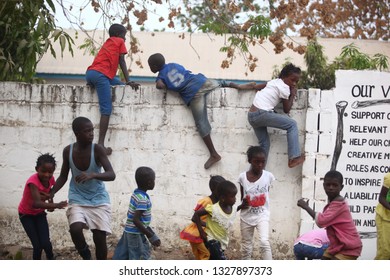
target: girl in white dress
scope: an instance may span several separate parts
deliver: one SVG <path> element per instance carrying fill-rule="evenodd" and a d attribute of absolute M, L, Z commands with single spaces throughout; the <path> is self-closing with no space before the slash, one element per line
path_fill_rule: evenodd
<path fill-rule="evenodd" d="M 242 204 L 240 216 L 241 242 L 241 257 L 246 260 L 252 258 L 253 244 L 253 239 L 254 231 L 256 228 L 260 238 L 260 250 L 262 254 L 262 259 L 267 260 L 272 260 L 272 253 L 269 238 L 269 220 L 270 216 L 269 195 L 270 186 L 275 179 L 273 174 L 265 170 L 263 170 L 266 164 L 266 153 L 260 146 L 251 146 L 247 151 L 247 157 L 250 164 L 250 170 L 241 173 L 239 177 Z"/>

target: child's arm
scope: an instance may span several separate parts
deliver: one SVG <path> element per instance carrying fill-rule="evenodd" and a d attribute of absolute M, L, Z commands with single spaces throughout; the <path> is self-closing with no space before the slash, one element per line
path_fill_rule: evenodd
<path fill-rule="evenodd" d="M 156 83 L 156 88 L 159 89 L 165 89 L 166 91 L 166 86 L 164 82 L 161 80 L 157 80 Z"/>
<path fill-rule="evenodd" d="M 243 84 L 237 84 L 232 82 L 228 84 L 229 87 L 234 88 L 240 90 L 256 90 L 258 91 L 264 89 L 266 85 L 266 83 L 261 84 L 257 84 L 254 82 Z"/>
<path fill-rule="evenodd" d="M 288 99 L 283 99 L 283 109 L 284 113 L 288 114 L 290 111 L 292 107 L 294 101 L 295 95 L 296 97 L 297 89 L 295 88 L 290 88 L 290 94 Z"/>
<path fill-rule="evenodd" d="M 205 242 L 207 242 L 207 235 L 203 229 L 202 224 L 202 222 L 200 218 L 201 216 L 208 215 L 208 213 L 203 207 L 202 209 L 195 211 L 193 216 L 192 219 L 192 220 L 197 226 L 200 236 L 204 241 Z"/>
<path fill-rule="evenodd" d="M 154 232 L 150 227 L 145 227 L 143 223 L 142 223 L 140 219 L 144 211 L 140 210 L 136 210 L 134 214 L 133 219 L 134 224 L 148 239 L 152 245 L 157 247 L 161 245 L 161 242 L 157 235 Z"/>
<path fill-rule="evenodd" d="M 70 167 L 69 164 L 69 158 L 70 146 L 68 146 L 64 148 L 62 156 L 63 157 L 63 161 L 61 169 L 60 175 L 57 179 L 56 182 L 50 191 L 50 198 L 52 199 L 54 197 L 55 193 L 59 191 L 63 186 L 66 182 L 68 177 Z"/>
<path fill-rule="evenodd" d="M 121 54 L 119 58 L 119 64 L 126 81 L 126 85 L 130 85 L 134 90 L 138 90 L 138 89 L 140 86 L 140 84 L 130 81 L 130 77 L 129 76 L 127 67 L 126 62 L 124 56 L 124 54 Z"/>
<path fill-rule="evenodd" d="M 303 209 L 306 210 L 309 215 L 314 219 L 315 219 L 315 215 L 316 213 L 308 204 L 308 200 L 303 198 L 302 198 L 298 200 L 297 205 Z"/>
<path fill-rule="evenodd" d="M 239 186 L 240 184 L 240 189 L 241 199 L 242 203 L 237 207 L 237 211 L 241 211 L 240 210 L 248 208 L 249 205 L 247 200 L 248 199 L 244 198 L 244 190 L 242 185 L 240 183 Z"/>
<path fill-rule="evenodd" d="M 38 187 L 34 184 L 29 182 L 28 186 L 30 189 L 33 201 L 32 207 L 35 208 L 49 209 L 51 210 L 58 209 L 62 209 L 67 206 L 67 201 L 62 201 L 58 203 L 49 202 L 45 202 L 45 200 L 50 199 L 46 194 L 41 194 L 38 189 Z"/>
<path fill-rule="evenodd" d="M 100 145 L 95 145 L 94 147 L 96 162 L 102 166 L 105 172 L 99 173 L 91 173 L 83 172 L 74 179 L 78 183 L 82 183 L 89 180 L 94 179 L 104 181 L 114 181 L 116 177 L 115 173 L 111 164 L 109 160 L 108 159 L 105 149 Z"/>
<path fill-rule="evenodd" d="M 389 190 L 389 189 L 383 186 L 382 186 L 379 196 L 379 203 L 383 205 L 382 206 L 389 210 L 390 210 L 390 203 L 387 201 L 386 196 L 387 198 L 387 194 Z"/>
<path fill-rule="evenodd" d="M 237 211 L 239 211 L 243 209 L 247 209 L 249 206 L 249 204 L 246 198 L 245 197 L 242 201 L 242 203 L 237 207 Z"/>

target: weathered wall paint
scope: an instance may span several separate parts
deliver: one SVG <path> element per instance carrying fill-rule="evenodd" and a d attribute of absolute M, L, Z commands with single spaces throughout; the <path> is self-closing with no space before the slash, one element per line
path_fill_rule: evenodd
<path fill-rule="evenodd" d="M 222 161 L 206 171 L 202 166 L 208 157 L 207 149 L 196 131 L 191 113 L 176 93 L 159 91 L 152 87 L 145 87 L 136 92 L 127 87 L 115 87 L 113 91 L 114 108 L 106 141 L 114 149 L 110 159 L 117 176 L 115 181 L 106 184 L 111 197 L 113 213 L 113 234 L 119 239 L 126 215 L 129 198 L 135 186 L 134 174 L 137 167 L 144 165 L 152 167 L 156 172 L 156 187 L 150 193 L 153 204 L 153 218 L 152 225 L 161 238 L 163 247 L 188 246 L 186 242 L 179 239 L 179 231 L 189 223 L 196 203 L 200 198 L 209 194 L 208 180 L 211 174 L 219 174 L 237 184 L 238 175 L 249 168 L 245 152 L 250 145 L 257 145 L 257 140 L 247 120 L 247 111 L 256 92 L 252 91 L 237 92 L 233 89 L 217 89 L 208 96 L 209 118 L 213 129 L 211 134 L 216 148 L 222 157 Z M 20 83 L 0 82 L 0 244 L 19 244 L 29 246 L 29 241 L 18 219 L 17 208 L 27 178 L 34 173 L 35 161 L 39 154 L 49 152 L 55 154 L 58 164 L 55 174 L 58 178 L 62 162 L 62 149 L 76 140 L 70 126 L 76 116 L 86 116 L 96 125 L 95 136 L 97 141 L 99 112 L 96 93 L 88 87 L 63 85 L 35 85 Z M 301 197 L 302 167 L 288 169 L 287 164 L 287 145 L 285 133 L 279 130 L 270 130 L 272 143 L 267 168 L 277 178 L 271 189 L 271 227 L 270 237 L 275 259 L 292 258 L 292 244 L 299 231 L 300 211 L 296 204 L 297 199 Z M 65 210 L 58 210 L 48 214 L 53 247 L 73 246 L 69 233 Z M 305 131 L 307 100 L 306 91 L 301 91 L 290 115 L 298 122 L 302 148 Z M 232 233 L 231 248 L 239 251 L 239 217 L 237 216 Z M 68 182 L 56 196 L 56 200 L 67 200 Z M 91 243 L 90 234 L 85 232 Z"/>

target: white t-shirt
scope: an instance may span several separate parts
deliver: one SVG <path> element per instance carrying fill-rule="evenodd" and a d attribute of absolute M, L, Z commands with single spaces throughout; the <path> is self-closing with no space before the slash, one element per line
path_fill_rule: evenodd
<path fill-rule="evenodd" d="M 267 171 L 263 170 L 261 177 L 255 182 L 249 182 L 246 175 L 246 172 L 241 173 L 239 177 L 239 183 L 243 188 L 243 197 L 247 199 L 250 207 L 246 209 L 242 209 L 240 215 L 241 220 L 242 220 L 248 224 L 253 226 L 257 225 L 260 221 L 269 220 L 270 216 L 269 193 L 270 187 L 275 178 L 273 174 Z"/>
<path fill-rule="evenodd" d="M 274 109 L 276 105 L 280 103 L 281 99 L 288 99 L 290 95 L 290 87 L 284 83 L 282 79 L 279 78 L 269 81 L 264 89 L 257 92 L 254 99 L 253 104 L 255 106 L 259 109 L 269 111 Z"/>

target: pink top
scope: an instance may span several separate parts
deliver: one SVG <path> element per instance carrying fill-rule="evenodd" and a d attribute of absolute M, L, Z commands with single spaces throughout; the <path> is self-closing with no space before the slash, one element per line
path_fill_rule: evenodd
<path fill-rule="evenodd" d="M 94 70 L 99 72 L 107 76 L 110 80 L 114 78 L 117 72 L 119 63 L 119 59 L 120 55 L 128 53 L 126 48 L 124 38 L 114 37 L 109 37 L 103 45 L 99 52 L 95 58 L 91 66 L 88 67 L 88 70 Z"/>
<path fill-rule="evenodd" d="M 327 235 L 327 233 L 325 229 L 314 229 L 316 230 L 311 230 L 305 233 L 300 236 L 295 240 L 294 245 L 298 243 L 300 243 L 318 248 L 320 248 L 325 245 L 329 245 L 329 239 Z"/>
<path fill-rule="evenodd" d="M 328 248 L 328 252 L 333 255 L 340 253 L 340 254 L 352 256 L 360 256 L 362 249 L 362 243 L 359 235 L 353 221 L 347 201 L 343 200 L 344 201 L 332 201 L 324 207 L 323 213 L 317 212 L 315 218 L 316 224 L 320 227 L 326 227 L 327 235 L 330 241 L 330 244 Z"/>
<path fill-rule="evenodd" d="M 53 185 L 55 184 L 55 182 L 54 175 L 49 181 L 49 187 L 47 187 L 43 186 L 40 180 L 39 181 L 38 173 L 36 173 L 30 177 L 27 181 L 24 188 L 23 195 L 18 207 L 18 212 L 22 214 L 35 215 L 41 213 L 46 210 L 45 209 L 39 208 L 33 208 L 33 200 L 30 187 L 29 184 L 33 184 L 37 187 L 39 192 L 48 193 Z"/>

